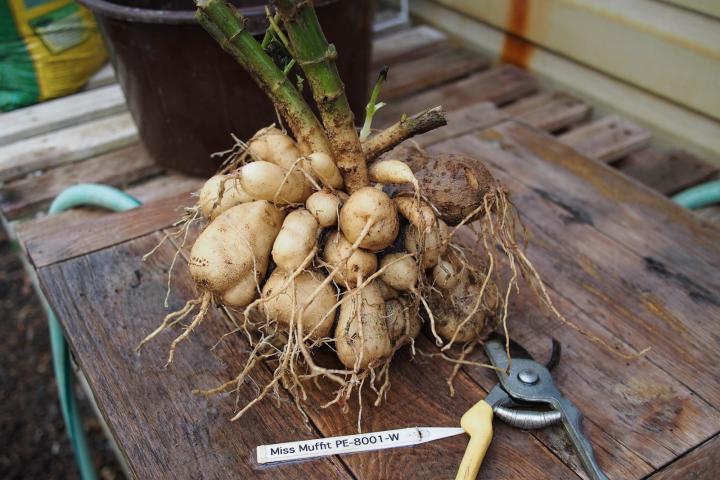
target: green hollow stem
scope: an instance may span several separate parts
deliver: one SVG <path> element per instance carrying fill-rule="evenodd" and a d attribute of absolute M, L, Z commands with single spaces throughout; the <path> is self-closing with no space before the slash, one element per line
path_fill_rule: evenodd
<path fill-rule="evenodd" d="M 355 125 L 354 116 L 350 108 L 335 62 L 337 55 L 334 45 L 328 43 L 320 26 L 314 10 L 308 0 L 275 0 L 275 4 L 285 27 L 292 49 L 291 53 L 304 72 L 313 93 L 331 146 L 334 158 L 341 172 L 349 194 L 369 184 L 369 180 L 366 161 Z"/>
<path fill-rule="evenodd" d="M 301 153 L 305 155 L 319 151 L 329 153 L 331 148 L 322 126 L 308 105 L 293 84 L 264 51 L 254 37 L 245 28 L 245 21 L 238 11 L 224 0 L 197 0 L 196 18 L 203 28 L 220 44 L 223 49 L 234 57 L 252 77 L 273 103 L 287 123 L 299 144 Z"/>

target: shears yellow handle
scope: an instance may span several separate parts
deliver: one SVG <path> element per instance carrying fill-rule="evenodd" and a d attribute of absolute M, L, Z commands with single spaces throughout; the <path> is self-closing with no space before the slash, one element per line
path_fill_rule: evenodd
<path fill-rule="evenodd" d="M 478 473 L 481 464 L 492 439 L 493 432 L 492 428 L 493 410 L 489 403 L 484 400 L 482 400 L 465 413 L 461 419 L 461 426 L 470 437 L 470 439 L 457 474 L 456 480 L 474 480 Z"/>

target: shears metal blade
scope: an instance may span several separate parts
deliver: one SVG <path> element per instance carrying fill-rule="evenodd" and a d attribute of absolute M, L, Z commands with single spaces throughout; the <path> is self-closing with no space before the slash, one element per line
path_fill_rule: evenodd
<path fill-rule="evenodd" d="M 524 429 L 539 429 L 561 422 L 572 442 L 584 468 L 591 480 L 608 480 L 595 460 L 591 444 L 581 431 L 582 414 L 572 403 L 563 396 L 554 384 L 550 371 L 559 361 L 561 349 L 559 342 L 553 339 L 553 352 L 547 365 L 543 365 L 534 360 L 527 350 L 517 343 L 498 334 L 493 334 L 484 344 L 485 351 L 499 378 L 499 384 L 490 390 L 488 396 L 470 409 L 461 419 L 461 426 L 471 436 L 456 479 L 469 480 L 475 478 L 492 437 L 492 420 L 494 416 L 513 426 Z"/>

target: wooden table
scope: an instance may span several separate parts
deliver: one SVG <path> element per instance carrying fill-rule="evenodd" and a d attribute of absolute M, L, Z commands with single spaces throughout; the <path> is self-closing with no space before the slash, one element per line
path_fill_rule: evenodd
<path fill-rule="evenodd" d="M 560 388 L 585 414 L 584 429 L 594 446 L 598 461 L 610 478 L 714 478 L 720 469 L 720 369 L 717 365 L 720 337 L 720 230 L 600 161 L 590 159 L 548 133 L 565 130 L 587 116 L 588 109 L 547 107 L 544 114 L 526 114 L 538 84 L 524 72 L 509 66 L 490 69 L 478 57 L 455 52 L 452 58 L 466 66 L 437 70 L 453 47 L 436 37 L 419 49 L 416 29 L 414 43 L 393 40 L 377 44 L 375 62 L 404 58 L 397 68 L 417 72 L 405 85 L 401 80 L 390 91 L 396 100 L 384 112 L 383 122 L 438 101 L 449 108 L 450 126 L 422 137 L 419 142 L 431 151 L 460 152 L 483 158 L 509 189 L 532 238 L 528 253 L 548 285 L 554 302 L 567 317 L 621 349 L 653 349 L 639 361 L 622 361 L 541 311 L 526 292 L 511 301 L 511 334 L 541 360 L 548 357 L 551 336 L 563 342 L 563 359 L 553 374 Z M 257 466 L 254 459 L 256 445 L 355 432 L 355 406 L 345 415 L 337 409 L 307 408 L 307 424 L 282 391 L 278 402 L 265 400 L 235 424 L 228 421 L 236 406 L 234 393 L 207 398 L 190 393 L 193 388 L 209 388 L 236 375 L 247 357 L 247 344 L 234 335 L 210 349 L 231 326 L 222 312 L 215 310 L 189 341 L 179 347 L 174 364 L 165 371 L 162 366 L 173 331 L 165 333 L 138 355 L 133 350 L 141 338 L 195 293 L 184 262 L 176 267 L 168 310 L 163 307 L 168 269 L 177 246 L 168 241 L 144 264 L 139 258 L 156 245 L 179 214 L 178 207 L 192 203 L 189 193 L 199 181 L 157 169 L 135 142 L 107 154 L 69 154 L 33 177 L 14 180 L 4 186 L 3 215 L 9 223 L 47 204 L 51 197 L 30 187 L 39 183 L 52 190 L 82 177 L 84 170 L 70 171 L 76 164 L 104 160 L 92 172 L 136 193 L 146 203 L 136 210 L 116 214 L 76 211 L 12 224 L 49 301 L 63 325 L 80 368 L 86 376 L 100 410 L 135 478 L 446 478 L 453 477 L 467 442 L 461 435 L 413 448 L 350 455 L 270 467 Z M 452 366 L 404 353 L 394 359 L 389 400 L 380 408 L 365 407 L 364 426 L 367 431 L 419 425 L 458 425 L 460 416 L 497 382 L 492 372 L 468 366 L 457 377 L 455 398 L 448 397 L 445 381 Z M 526 433 L 499 423 L 479 478 L 585 478 L 561 428 Z M 632 130 L 595 150 L 627 159 L 627 136 L 642 137 Z M 28 168 L 19 156 L 5 172 L 7 180 Z M 250 382 L 238 392 L 240 403 L 253 397 L 256 386 Z M 131 160 L 150 173 L 142 175 L 133 169 L 110 175 Z M 263 365 L 257 372 L 257 382 L 268 380 L 269 369 Z M 311 389 L 311 404 L 319 404 L 323 396 Z M 574 141 L 589 145 L 587 137 L 577 134 Z M 424 337 L 421 346 L 431 348 Z"/>

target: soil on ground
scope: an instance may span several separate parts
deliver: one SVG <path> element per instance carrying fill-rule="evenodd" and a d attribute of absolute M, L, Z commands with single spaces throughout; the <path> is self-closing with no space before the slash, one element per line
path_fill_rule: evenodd
<path fill-rule="evenodd" d="M 70 443 L 67 438 L 55 384 L 47 323 L 44 312 L 19 259 L 17 251 L 8 239 L 7 233 L 0 226 L 0 322 L 2 334 L 0 338 L 0 479 L 79 479 Z M 76 385 L 83 420 L 99 477 L 104 480 L 123 479 L 122 471 L 82 390 Z"/>

